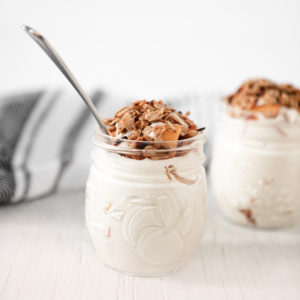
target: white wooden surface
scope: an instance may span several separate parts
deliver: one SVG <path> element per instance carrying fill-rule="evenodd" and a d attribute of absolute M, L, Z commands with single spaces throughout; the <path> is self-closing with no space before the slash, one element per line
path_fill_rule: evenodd
<path fill-rule="evenodd" d="M 82 192 L 57 195 L 43 200 L 7 207 L 0 207 L 0 300 L 20 299 L 24 300 L 71 299 L 69 300 L 83 299 L 87 300 L 134 299 L 151 300 L 170 299 L 215 299 L 219 300 L 248 299 L 252 300 L 267 299 L 300 300 L 300 227 L 277 231 L 260 231 L 237 226 L 223 219 L 210 202 L 206 232 L 201 248 L 194 259 L 182 270 L 172 275 L 160 278 L 142 278 L 123 275 L 104 266 L 99 262 L 89 240 L 84 224 L 84 197 Z"/>

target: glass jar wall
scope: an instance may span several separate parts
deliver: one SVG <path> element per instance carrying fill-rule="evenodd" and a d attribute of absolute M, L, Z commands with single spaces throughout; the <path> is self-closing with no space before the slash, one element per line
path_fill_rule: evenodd
<path fill-rule="evenodd" d="M 113 268 L 131 274 L 147 276 L 155 276 L 172 272 L 183 266 L 186 261 L 196 250 L 203 235 L 206 211 L 206 178 L 205 171 L 202 165 L 204 161 L 203 149 L 204 137 L 201 133 L 193 138 L 176 142 L 159 142 L 166 143 L 162 147 L 147 147 L 145 151 L 145 145 L 131 147 L 131 143 L 146 143 L 151 146 L 158 142 L 139 142 L 119 140 L 105 136 L 97 131 L 94 138 L 94 148 L 92 152 L 93 161 L 86 187 L 86 222 L 91 239 L 102 261 Z"/>

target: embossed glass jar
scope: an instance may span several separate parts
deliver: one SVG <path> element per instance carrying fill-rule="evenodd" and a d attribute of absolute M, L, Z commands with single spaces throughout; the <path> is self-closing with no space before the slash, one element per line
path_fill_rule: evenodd
<path fill-rule="evenodd" d="M 94 148 L 92 152 L 93 161 L 86 187 L 86 223 L 93 244 L 103 263 L 115 269 L 131 274 L 145 276 L 156 276 L 172 272 L 183 266 L 187 259 L 195 252 L 203 235 L 206 212 L 206 197 L 207 191 L 205 170 L 202 165 L 204 161 L 203 149 L 204 137 L 202 133 L 193 138 L 177 142 L 160 142 L 164 148 L 157 150 L 143 150 L 137 148 L 144 148 L 145 144 L 154 146 L 153 142 L 138 142 L 122 140 L 106 136 L 96 131 L 94 138 Z"/>
<path fill-rule="evenodd" d="M 232 117 L 226 108 L 223 113 L 213 155 L 210 178 L 215 197 L 223 214 L 230 219 L 238 223 L 267 228 L 274 228 L 292 225 L 300 219 L 300 114 L 294 109 L 282 108 L 280 114 L 275 118 L 249 117 Z"/>

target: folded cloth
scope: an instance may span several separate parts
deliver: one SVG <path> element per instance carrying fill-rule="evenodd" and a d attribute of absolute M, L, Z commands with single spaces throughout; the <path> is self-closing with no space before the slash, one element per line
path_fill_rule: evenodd
<path fill-rule="evenodd" d="M 0 204 L 11 203 L 30 200 L 43 197 L 62 190 L 79 189 L 83 187 L 87 178 L 90 161 L 90 152 L 92 145 L 92 137 L 94 129 L 97 125 L 89 110 L 78 96 L 58 90 L 40 91 L 0 98 Z M 218 94 L 204 94 L 201 96 L 176 98 L 171 98 L 165 101 L 184 111 L 191 110 L 191 117 L 198 125 L 211 128 L 205 133 L 212 137 L 215 122 L 213 121 L 216 109 L 214 106 L 219 98 Z M 119 107 L 127 102 L 106 96 L 98 90 L 90 95 L 93 102 L 104 117 L 112 115 Z M 206 154 L 210 159 L 211 147 L 210 137 L 206 146 Z"/>
<path fill-rule="evenodd" d="M 80 99 L 58 90 L 53 91 L 41 91 L 2 98 L 0 102 L 0 203 L 17 202 L 37 198 L 51 194 L 60 189 L 81 187 L 86 177 L 89 160 L 89 146 L 91 142 L 92 129 L 95 124 L 88 109 Z M 104 95 L 99 91 L 95 91 L 92 95 L 92 100 L 97 107 Z"/>

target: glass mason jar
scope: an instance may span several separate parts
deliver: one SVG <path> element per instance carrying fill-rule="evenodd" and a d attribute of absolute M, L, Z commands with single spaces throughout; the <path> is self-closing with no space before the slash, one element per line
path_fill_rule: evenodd
<path fill-rule="evenodd" d="M 176 142 L 140 142 L 116 139 L 96 131 L 94 137 L 94 148 L 92 152 L 92 164 L 86 187 L 86 203 L 85 210 L 87 227 L 93 244 L 103 263 L 120 271 L 135 275 L 148 276 L 156 276 L 172 272 L 183 266 L 186 261 L 196 250 L 203 235 L 206 212 L 206 197 L 207 191 L 205 170 L 202 165 L 204 161 L 203 149 L 204 137 L 202 133 L 193 138 Z M 148 147 L 144 150 L 145 144 L 159 148 Z"/>
<path fill-rule="evenodd" d="M 241 224 L 269 228 L 274 228 L 292 225 L 300 218 L 300 114 L 294 109 L 282 108 L 280 115 L 275 118 L 252 117 L 236 118 L 231 116 L 228 107 L 223 112 L 215 145 L 210 177 L 214 195 L 223 214 L 231 220 Z"/>

